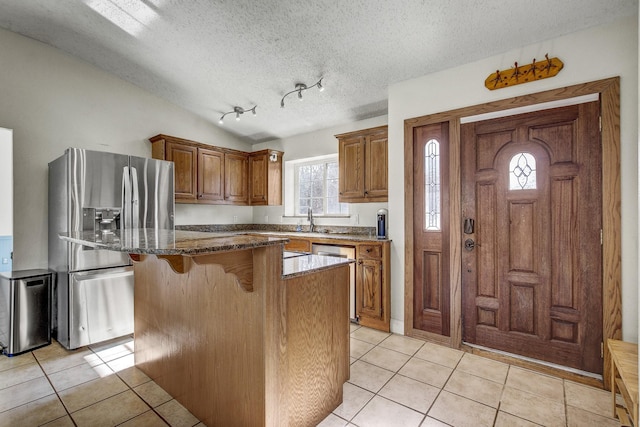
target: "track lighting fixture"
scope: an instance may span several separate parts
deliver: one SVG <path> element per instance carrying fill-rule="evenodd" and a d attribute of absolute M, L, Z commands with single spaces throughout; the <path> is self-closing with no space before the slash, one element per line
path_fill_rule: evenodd
<path fill-rule="evenodd" d="M 303 98 L 302 96 L 302 92 L 317 86 L 318 90 L 323 92 L 324 88 L 322 84 L 323 77 L 318 82 L 313 85 L 308 87 L 308 86 L 302 83 L 298 83 L 295 85 L 295 89 L 287 93 L 282 97 L 280 106 L 284 109 L 284 101 L 287 96 L 293 93 L 297 93 L 297 97 L 301 102 Z"/>
<path fill-rule="evenodd" d="M 236 121 L 240 121 L 240 115 L 244 114 L 246 112 L 252 112 L 255 117 L 256 113 L 256 109 L 257 105 L 250 109 L 245 109 L 241 107 L 235 106 L 232 111 L 227 112 L 222 115 L 219 120 L 219 124 L 223 126 L 224 120 L 224 118 L 226 115 L 235 113 L 236 117 Z"/>

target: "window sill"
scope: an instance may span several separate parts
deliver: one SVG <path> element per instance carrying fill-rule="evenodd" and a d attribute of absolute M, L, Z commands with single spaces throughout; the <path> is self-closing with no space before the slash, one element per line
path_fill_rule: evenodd
<path fill-rule="evenodd" d="M 319 215 L 313 214 L 314 219 L 315 218 L 338 218 L 347 219 L 352 217 L 348 214 L 344 215 Z M 286 218 L 294 218 L 307 219 L 308 217 L 306 214 L 304 215 L 284 215 L 281 217 Z"/>

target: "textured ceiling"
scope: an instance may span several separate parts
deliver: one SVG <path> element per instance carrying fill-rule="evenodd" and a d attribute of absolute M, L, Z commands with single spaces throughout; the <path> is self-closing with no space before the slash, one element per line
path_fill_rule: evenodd
<path fill-rule="evenodd" d="M 480 59 L 522 46 L 637 14 L 638 0 L 314 0 L 307 1 L 275 0 L 0 0 L 0 26 L 56 47 L 97 66 L 215 123 L 222 114 L 238 106 L 248 109 L 257 104 L 257 117 L 245 113 L 238 122 L 228 115 L 223 128 L 251 143 L 284 137 L 387 113 L 387 88 L 391 84 Z M 320 93 L 314 88 L 304 92 L 302 103 L 292 94 L 285 101 L 285 108 L 279 108 L 282 96 L 293 89 L 296 83 L 314 84 L 321 76 L 326 90 Z"/>

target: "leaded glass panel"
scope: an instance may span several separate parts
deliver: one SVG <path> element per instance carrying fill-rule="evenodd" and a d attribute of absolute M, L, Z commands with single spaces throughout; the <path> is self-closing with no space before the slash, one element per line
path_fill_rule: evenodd
<path fill-rule="evenodd" d="M 537 188 L 536 179 L 536 162 L 534 156 L 529 153 L 522 152 L 513 156 L 510 161 L 509 168 L 509 190 L 520 190 L 535 189 Z"/>
<path fill-rule="evenodd" d="M 434 139 L 430 139 L 425 145 L 424 171 L 425 201 L 425 217 L 424 222 L 426 230 L 431 230 L 436 231 L 441 229 L 441 187 L 439 142 Z"/>

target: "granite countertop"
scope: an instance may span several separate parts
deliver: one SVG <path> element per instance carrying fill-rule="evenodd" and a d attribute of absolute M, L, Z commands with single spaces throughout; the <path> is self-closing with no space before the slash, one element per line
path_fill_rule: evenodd
<path fill-rule="evenodd" d="M 76 232 L 60 235 L 61 239 L 93 248 L 110 250 L 135 254 L 174 255 L 195 255 L 206 254 L 221 251 L 232 251 L 274 245 L 281 245 L 289 240 L 285 237 L 279 237 L 266 233 L 228 232 L 207 232 L 159 229 L 137 229 L 120 232 L 97 234 L 93 232 Z M 311 273 L 320 270 L 354 262 L 345 258 L 321 256 L 283 251 L 283 278 L 292 277 Z"/>
<path fill-rule="evenodd" d="M 274 245 L 280 245 L 287 242 L 288 238 L 282 237 L 253 235 L 233 232 L 221 232 L 217 233 L 163 229 L 135 229 L 103 234 L 96 234 L 92 232 L 75 232 L 59 235 L 64 240 L 80 244 L 85 246 L 135 254 L 174 255 L 194 255 L 211 253 L 219 251 L 228 251 L 246 249 Z"/>
<path fill-rule="evenodd" d="M 268 231 L 257 230 L 253 231 L 247 231 L 243 233 L 250 233 L 255 235 L 278 236 L 284 236 L 290 238 L 317 239 L 338 240 L 343 240 L 359 242 L 372 242 L 389 241 L 389 239 L 377 239 L 374 233 L 372 236 L 365 234 L 334 233 L 310 232 L 303 231 L 299 232 L 281 231 Z"/>
<path fill-rule="evenodd" d="M 356 260 L 338 257 L 314 255 L 310 254 L 311 255 L 305 255 L 287 258 L 283 258 L 283 269 L 282 274 L 283 278 L 293 277 L 312 273 L 316 271 L 338 266 L 352 263 Z"/>

